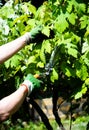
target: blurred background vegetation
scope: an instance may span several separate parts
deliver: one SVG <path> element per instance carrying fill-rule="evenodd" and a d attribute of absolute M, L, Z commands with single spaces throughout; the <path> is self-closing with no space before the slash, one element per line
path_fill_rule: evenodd
<path fill-rule="evenodd" d="M 44 84 L 44 88 L 42 88 L 42 93 L 48 91 L 44 98 L 51 97 L 55 94 L 62 97 L 65 101 L 69 102 L 71 105 L 69 112 L 73 115 L 73 111 L 78 108 L 81 104 L 81 99 L 86 99 L 81 109 L 88 115 L 89 113 L 89 74 L 89 16 L 89 1 L 79 0 L 41 0 L 35 1 L 37 0 L 0 0 L 0 46 L 8 42 L 13 40 L 29 31 L 36 26 L 43 25 L 42 33 L 47 37 L 42 38 L 42 36 L 39 37 L 39 43 L 31 44 L 31 43 L 24 48 L 6 62 L 0 65 L 0 99 L 10 94 L 18 88 L 20 83 L 23 81 L 24 76 L 31 72 L 32 74 L 39 73 L 43 73 L 45 70 L 45 66 L 49 61 L 53 49 L 57 46 L 57 52 L 55 55 L 54 60 L 56 63 L 52 70 L 51 74 L 45 79 Z M 11 122 L 15 122 L 19 119 L 23 121 L 29 122 L 31 119 L 28 113 L 28 107 L 25 100 L 20 110 L 11 118 Z M 39 98 L 39 97 L 43 98 L 38 92 L 35 98 Z M 78 104 L 73 104 L 73 100 L 80 103 Z M 31 129 L 31 124 L 26 128 L 27 129 Z M 49 92 L 53 87 L 53 93 Z M 37 129 L 35 125 L 33 129 Z M 72 117 L 71 117 L 71 120 L 75 120 Z M 41 126 L 43 127 L 43 123 Z M 82 122 L 82 120 L 79 121 Z M 11 125 L 12 128 L 12 124 Z"/>

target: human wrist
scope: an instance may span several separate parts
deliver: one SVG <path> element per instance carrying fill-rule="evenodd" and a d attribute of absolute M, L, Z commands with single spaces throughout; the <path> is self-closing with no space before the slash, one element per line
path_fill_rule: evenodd
<path fill-rule="evenodd" d="M 32 82 L 31 82 L 28 80 L 24 80 L 24 82 L 19 86 L 25 86 L 26 88 L 26 92 L 28 93 L 27 96 L 29 96 L 33 89 L 33 85 Z"/>
<path fill-rule="evenodd" d="M 29 42 L 33 39 L 31 39 L 31 34 L 28 32 L 27 31 L 24 35 L 25 39 L 25 42 L 28 46 Z"/>
<path fill-rule="evenodd" d="M 20 83 L 20 89 L 23 89 L 26 96 L 27 94 L 28 96 L 28 90 L 29 92 L 27 85 L 26 85 L 22 83 L 21 85 Z"/>

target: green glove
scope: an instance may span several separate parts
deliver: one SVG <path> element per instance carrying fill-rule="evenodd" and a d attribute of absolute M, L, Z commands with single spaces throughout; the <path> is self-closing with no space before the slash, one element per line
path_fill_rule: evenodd
<path fill-rule="evenodd" d="M 38 26 L 36 27 L 30 31 L 30 36 L 33 41 L 39 33 L 40 35 L 42 28 L 42 26 Z"/>
<path fill-rule="evenodd" d="M 37 43 L 41 41 L 41 39 L 40 39 L 42 32 L 41 34 L 42 26 L 38 26 L 36 27 L 29 32 L 26 33 L 26 44 L 29 44 L 31 41 L 31 43 L 35 43 L 36 42 Z"/>
<path fill-rule="evenodd" d="M 39 80 L 35 78 L 32 74 L 28 74 L 25 79 L 23 83 L 21 84 L 25 84 L 28 88 L 28 97 L 29 95 L 33 89 L 39 89 L 41 86 L 42 81 Z"/>

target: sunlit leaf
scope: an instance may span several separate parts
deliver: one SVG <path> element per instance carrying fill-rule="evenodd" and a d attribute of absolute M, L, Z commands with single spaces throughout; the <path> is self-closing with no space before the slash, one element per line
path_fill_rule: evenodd
<path fill-rule="evenodd" d="M 85 65 L 80 65 L 80 68 L 76 69 L 76 75 L 80 78 L 82 79 L 80 80 L 85 80 L 86 79 L 88 75 L 87 68 Z"/>
<path fill-rule="evenodd" d="M 42 33 L 49 37 L 50 33 L 50 31 L 49 27 L 44 27 L 42 31 Z"/>
<path fill-rule="evenodd" d="M 64 14 L 60 14 L 62 15 L 59 15 L 55 24 L 55 29 L 56 27 L 57 31 L 62 33 L 69 25 Z"/>
<path fill-rule="evenodd" d="M 19 55 L 14 55 L 14 56 L 5 62 L 5 65 L 8 69 L 10 65 L 12 67 L 10 68 L 17 67 L 19 64 L 20 66 L 20 60 L 23 58 Z"/>
<path fill-rule="evenodd" d="M 68 18 L 69 22 L 73 25 L 75 24 L 75 21 L 77 17 L 76 14 L 72 13 L 71 13 Z"/>
<path fill-rule="evenodd" d="M 73 56 L 73 57 L 77 58 L 78 54 L 78 51 L 76 49 L 70 48 L 68 50 L 68 54 Z"/>
<path fill-rule="evenodd" d="M 78 92 L 75 96 L 75 99 L 78 99 L 82 97 L 82 92 Z"/>
<path fill-rule="evenodd" d="M 51 77 L 51 81 L 54 82 L 56 80 L 58 80 L 58 74 L 54 68 L 53 69 Z"/>
<path fill-rule="evenodd" d="M 43 62 L 38 62 L 37 65 L 37 67 L 43 68 L 44 66 Z"/>

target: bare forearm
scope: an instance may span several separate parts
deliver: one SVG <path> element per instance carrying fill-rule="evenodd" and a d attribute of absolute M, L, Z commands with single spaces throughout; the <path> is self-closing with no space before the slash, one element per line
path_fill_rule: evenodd
<path fill-rule="evenodd" d="M 1 46 L 0 47 L 0 63 L 2 63 L 8 59 L 16 53 L 22 48 L 25 46 L 27 41 L 30 40 L 30 36 L 27 34 L 26 34 L 22 36 L 13 41 L 8 43 Z"/>
<path fill-rule="evenodd" d="M 26 88 L 24 87 L 20 87 L 19 89 L 10 95 L 4 98 L 0 101 L 0 121 L 6 120 L 6 119 L 17 111 L 22 104 L 27 94 L 26 92 Z"/>

